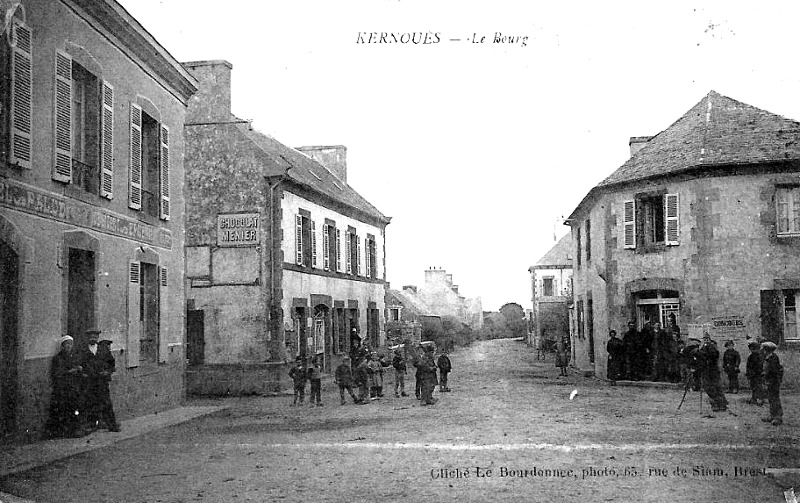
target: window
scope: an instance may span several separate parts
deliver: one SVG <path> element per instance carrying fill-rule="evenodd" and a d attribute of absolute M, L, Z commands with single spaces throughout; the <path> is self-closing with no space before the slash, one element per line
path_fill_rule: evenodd
<path fill-rule="evenodd" d="M 54 180 L 70 184 L 92 194 L 98 194 L 110 199 L 113 193 L 113 87 L 107 82 L 103 82 L 95 75 L 75 61 L 70 54 L 57 50 L 55 68 L 55 86 L 54 123 L 55 153 L 52 176 Z"/>
<path fill-rule="evenodd" d="M 143 110 L 137 103 L 131 103 L 130 114 L 130 154 L 129 207 L 148 215 L 166 220 L 170 219 L 170 186 L 169 129 Z"/>
<path fill-rule="evenodd" d="M 400 308 L 398 307 L 390 307 L 389 310 L 389 321 L 392 322 L 396 322 L 400 321 Z"/>
<path fill-rule="evenodd" d="M 0 88 L 3 92 L 3 99 L 0 103 L 4 108 L 8 106 L 10 121 L 8 125 L 10 134 L 6 136 L 6 124 L 4 119 L 0 133 L 3 133 L 0 142 L 3 152 L 7 151 L 9 164 L 24 168 L 31 169 L 32 149 L 32 31 L 18 19 L 13 19 L 11 26 L 11 45 L 8 55 L 10 59 L 10 82 L 0 84 Z M 3 51 L 7 50 L 5 45 Z"/>
<path fill-rule="evenodd" d="M 551 296 L 555 295 L 554 290 L 554 277 L 543 277 L 543 291 L 542 296 Z"/>
<path fill-rule="evenodd" d="M 799 339 L 797 327 L 798 323 L 797 308 L 797 301 L 799 290 L 783 290 L 784 304 L 784 340 L 789 341 L 796 341 Z"/>
<path fill-rule="evenodd" d="M 679 207 L 678 194 L 652 194 L 637 197 L 635 201 L 624 201 L 623 206 L 623 248 L 635 249 L 638 245 L 644 250 L 657 248 L 665 245 L 670 246 L 679 244 Z"/>
<path fill-rule="evenodd" d="M 166 338 L 166 325 L 162 323 L 162 315 L 166 315 L 167 285 L 167 269 L 156 264 L 145 262 L 134 261 L 130 263 L 129 274 L 129 299 L 127 353 L 127 363 L 130 368 L 145 363 L 165 362 L 166 352 L 162 345 Z"/>
<path fill-rule="evenodd" d="M 301 213 L 296 214 L 296 264 L 307 267 L 317 267 L 316 239 L 315 223 L 310 217 L 307 211 L 301 210 Z"/>
<path fill-rule="evenodd" d="M 587 263 L 591 261 L 591 223 L 588 218 L 586 221 L 586 231 L 585 229 L 586 237 L 586 259 Z"/>
<path fill-rule="evenodd" d="M 582 340 L 584 337 L 584 305 L 583 300 L 578 300 L 576 304 L 577 330 L 577 337 Z"/>
<path fill-rule="evenodd" d="M 358 275 L 362 275 L 361 266 L 361 245 L 359 237 L 354 228 L 350 227 L 347 232 L 346 239 L 346 248 L 347 274 Z"/>
<path fill-rule="evenodd" d="M 368 234 L 365 240 L 365 254 L 366 276 L 370 278 L 377 278 L 377 262 L 376 257 L 377 253 L 374 235 Z"/>
<path fill-rule="evenodd" d="M 323 269 L 327 271 L 334 270 L 339 270 L 337 265 L 339 257 L 338 249 L 339 241 L 337 238 L 338 232 L 334 224 L 326 223 L 323 226 Z"/>
<path fill-rule="evenodd" d="M 800 187 L 779 187 L 776 194 L 777 212 L 777 231 L 778 235 L 793 235 L 800 234 Z"/>
<path fill-rule="evenodd" d="M 579 225 L 576 229 L 576 234 L 577 256 L 577 269 L 580 269 L 581 265 L 582 252 L 581 243 L 581 229 Z"/>

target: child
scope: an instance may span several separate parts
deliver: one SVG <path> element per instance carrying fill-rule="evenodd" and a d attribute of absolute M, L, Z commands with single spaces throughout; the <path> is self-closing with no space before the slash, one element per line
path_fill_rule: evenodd
<path fill-rule="evenodd" d="M 726 349 L 723 355 L 723 369 L 727 374 L 729 383 L 728 388 L 728 393 L 738 394 L 739 390 L 739 380 L 738 376 L 739 372 L 739 368 L 741 360 L 739 352 L 734 349 L 734 343 L 732 340 L 728 340 L 724 345 Z"/>
<path fill-rule="evenodd" d="M 749 385 L 752 391 L 752 396 L 746 403 L 755 404 L 759 406 L 763 405 L 764 392 L 763 383 L 763 356 L 760 345 L 757 341 L 753 341 L 748 344 L 750 351 L 746 364 L 746 376 L 748 379 Z"/>
<path fill-rule="evenodd" d="M 369 363 L 367 359 L 362 359 L 356 368 L 355 373 L 355 383 L 359 388 L 359 395 L 357 403 L 362 404 L 366 404 L 370 402 L 369 391 L 369 380 L 370 382 L 368 365 Z"/>
<path fill-rule="evenodd" d="M 316 399 L 316 406 L 323 406 L 321 399 L 321 371 L 319 359 L 315 357 L 311 360 L 311 365 L 308 369 L 308 378 L 311 385 L 310 389 L 311 389 L 310 403 L 313 407 Z"/>
<path fill-rule="evenodd" d="M 452 368 L 451 362 L 449 358 L 443 350 L 437 361 L 437 365 L 439 369 L 440 373 L 440 392 L 449 392 L 451 391 L 448 385 L 448 375 Z"/>
<path fill-rule="evenodd" d="M 408 396 L 404 388 L 405 377 L 407 370 L 406 362 L 401 353 L 400 349 L 396 349 L 394 355 L 392 365 L 395 370 L 395 389 L 394 393 L 396 398 L 402 396 L 404 397 Z M 398 395 L 398 387 L 402 393 Z"/>
<path fill-rule="evenodd" d="M 357 399 L 353 391 L 353 374 L 351 368 L 351 362 L 349 357 L 345 356 L 343 359 L 341 364 L 335 369 L 335 381 L 339 387 L 341 401 L 341 405 L 345 405 L 345 398 L 344 391 L 347 390 L 355 404 Z"/>
<path fill-rule="evenodd" d="M 382 387 L 383 389 L 383 367 L 379 359 L 377 352 L 372 352 L 368 365 L 369 371 L 371 377 L 370 390 L 370 397 L 375 399 L 383 397 Z"/>
<path fill-rule="evenodd" d="M 560 372 L 559 377 L 564 376 L 568 376 L 567 369 L 567 358 L 566 347 L 565 343 L 564 338 L 560 338 L 556 344 L 556 360 L 555 365 L 560 368 Z"/>
<path fill-rule="evenodd" d="M 298 405 L 298 398 L 301 405 L 303 404 L 305 392 L 305 384 L 307 376 L 307 372 L 302 365 L 303 359 L 298 356 L 295 361 L 295 365 L 289 372 L 289 376 L 293 379 L 294 399 L 293 405 Z"/>
<path fill-rule="evenodd" d="M 775 351 L 777 347 L 775 343 L 771 342 L 764 342 L 762 346 L 765 355 L 764 362 L 764 381 L 769 402 L 770 413 L 768 418 L 762 418 L 763 421 L 769 422 L 774 426 L 778 426 L 782 424 L 783 412 L 779 393 L 783 375 L 783 368 Z"/>

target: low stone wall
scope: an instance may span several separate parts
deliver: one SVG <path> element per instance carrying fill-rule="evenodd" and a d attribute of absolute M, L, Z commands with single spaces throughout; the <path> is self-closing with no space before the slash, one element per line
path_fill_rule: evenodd
<path fill-rule="evenodd" d="M 186 367 L 186 388 L 188 396 L 228 396 L 251 395 L 266 395 L 292 388 L 288 375 L 291 365 L 287 363 L 254 363 L 252 364 L 215 364 Z"/>

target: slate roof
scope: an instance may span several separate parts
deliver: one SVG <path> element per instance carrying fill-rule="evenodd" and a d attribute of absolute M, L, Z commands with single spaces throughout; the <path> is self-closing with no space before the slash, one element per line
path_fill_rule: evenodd
<path fill-rule="evenodd" d="M 572 267 L 572 260 L 570 256 L 571 240 L 571 234 L 568 233 L 560 239 L 531 269 L 534 269 L 538 266 L 557 266 Z"/>
<path fill-rule="evenodd" d="M 390 293 L 399 300 L 402 305 L 414 311 L 419 315 L 423 316 L 440 317 L 440 315 L 434 313 L 428 308 L 426 304 L 416 297 L 415 294 L 393 289 L 390 289 Z"/>
<path fill-rule="evenodd" d="M 242 123 L 238 128 L 274 161 L 274 166 L 267 166 L 265 175 L 279 175 L 286 172 L 286 168 L 291 167 L 288 173 L 288 178 L 297 183 L 306 186 L 335 200 L 359 211 L 386 224 L 390 222 L 391 218 L 384 215 L 374 206 L 347 184 L 332 173 L 323 165 L 301 152 L 281 143 L 273 137 L 257 131 Z"/>
<path fill-rule="evenodd" d="M 704 98 L 664 131 L 655 136 L 631 158 L 597 186 L 601 187 L 668 174 L 701 166 L 736 164 L 753 164 L 791 159 L 800 159 L 800 123 L 721 95 L 712 90 Z"/>

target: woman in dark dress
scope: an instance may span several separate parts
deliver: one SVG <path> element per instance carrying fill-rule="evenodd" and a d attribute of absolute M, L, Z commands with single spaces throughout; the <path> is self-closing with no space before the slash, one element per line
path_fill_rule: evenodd
<path fill-rule="evenodd" d="M 83 370 L 80 364 L 79 357 L 74 350 L 74 342 L 72 336 L 66 335 L 61 338 L 61 349 L 54 357 L 51 366 L 51 373 L 52 391 L 49 417 L 46 428 L 51 437 L 74 437 L 83 436 L 84 432 L 81 426 L 82 419 L 80 415 L 81 386 L 83 377 Z"/>

